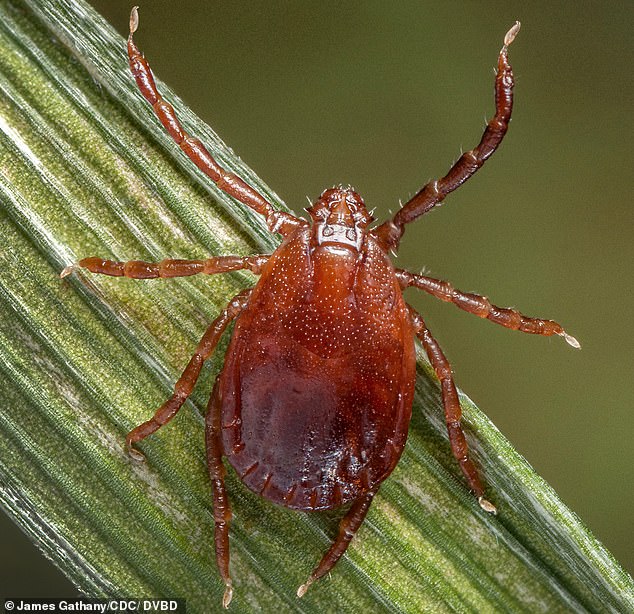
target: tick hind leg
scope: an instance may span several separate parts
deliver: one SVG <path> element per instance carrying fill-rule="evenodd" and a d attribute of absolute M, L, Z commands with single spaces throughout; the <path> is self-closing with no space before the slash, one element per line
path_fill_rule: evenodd
<path fill-rule="evenodd" d="M 451 367 L 442 350 L 430 332 L 421 316 L 410 307 L 410 312 L 415 328 L 417 337 L 420 339 L 441 384 L 442 398 L 451 449 L 454 456 L 457 460 L 471 490 L 475 494 L 482 509 L 487 512 L 495 514 L 496 510 L 495 506 L 484 498 L 484 490 L 476 468 L 468 453 L 468 447 L 461 424 L 461 408 L 457 391 L 452 375 Z"/>
<path fill-rule="evenodd" d="M 174 393 L 156 412 L 152 418 L 130 431 L 126 437 L 126 446 L 131 456 L 139 461 L 144 459 L 143 454 L 134 448 L 134 444 L 142 440 L 155 432 L 174 417 L 191 393 L 198 378 L 203 364 L 212 354 L 222 334 L 229 324 L 242 311 L 251 293 L 251 288 L 241 292 L 234 297 L 216 320 L 212 323 L 203 336 L 197 347 L 193 356 L 174 387 Z"/>
<path fill-rule="evenodd" d="M 206 440 L 208 467 L 213 490 L 213 510 L 215 530 L 215 546 L 216 560 L 220 575 L 225 584 L 225 592 L 223 598 L 223 607 L 227 608 L 231 601 L 233 592 L 231 579 L 229 571 L 230 556 L 229 541 L 229 528 L 232 515 L 225 485 L 226 469 L 222 461 L 223 451 L 221 437 L 221 401 L 219 393 L 218 380 L 217 378 L 209 403 L 206 418 Z"/>
<path fill-rule="evenodd" d="M 306 592 L 312 583 L 325 575 L 331 570 L 347 549 L 352 539 L 363 522 L 376 492 L 376 489 L 367 493 L 353 503 L 351 507 L 340 523 L 338 534 L 335 540 L 330 548 L 322 558 L 320 562 L 313 571 L 306 582 L 300 586 L 297 592 L 298 597 L 302 597 Z"/>

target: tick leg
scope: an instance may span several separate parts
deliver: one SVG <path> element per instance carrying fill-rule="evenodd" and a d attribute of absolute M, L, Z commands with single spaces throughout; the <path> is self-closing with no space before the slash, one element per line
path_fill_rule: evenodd
<path fill-rule="evenodd" d="M 504 43 L 499 55 L 495 84 L 495 115 L 488 123 L 480 142 L 474 149 L 463 154 L 444 177 L 427 184 L 397 212 L 393 219 L 385 222 L 375 229 L 374 233 L 386 249 L 397 249 L 406 225 L 426 213 L 438 204 L 451 192 L 458 188 L 478 170 L 497 148 L 507 131 L 512 111 L 514 78 L 511 66 L 508 60 L 508 46 L 512 43 L 520 28 L 521 23 L 517 22 L 505 35 Z"/>
<path fill-rule="evenodd" d="M 223 256 L 215 257 L 204 260 L 177 260 L 167 259 L 157 263 L 138 261 L 118 262 L 94 257 L 84 258 L 77 263 L 66 267 L 60 274 L 62 278 L 68 276 L 78 268 L 84 268 L 93 273 L 111 276 L 138 279 L 171 278 L 189 276 L 201 273 L 206 274 L 215 274 L 247 269 L 256 274 L 261 273 L 261 268 L 270 257 L 266 255 L 254 255 L 245 257 L 233 256 Z"/>
<path fill-rule="evenodd" d="M 458 462 L 470 488 L 476 496 L 482 509 L 490 513 L 496 514 L 496 509 L 494 505 L 484 498 L 484 490 L 474 463 L 469 457 L 468 447 L 461 424 L 461 408 L 457 391 L 452 375 L 451 367 L 442 350 L 428 329 L 422 317 L 410 307 L 410 312 L 415 328 L 417 337 L 420 339 L 441 384 L 442 398 L 451 449 L 454 456 Z"/>
<path fill-rule="evenodd" d="M 363 522 L 367 513 L 376 491 L 370 491 L 359 499 L 355 501 L 340 523 L 338 535 L 330 548 L 313 571 L 306 582 L 300 586 L 297 592 L 297 597 L 302 597 L 313 582 L 321 578 L 331 570 L 347 549 L 352 539 Z"/>
<path fill-rule="evenodd" d="M 229 539 L 229 527 L 232 516 L 230 505 L 225 486 L 226 469 L 222 461 L 223 452 L 221 438 L 221 401 L 219 394 L 218 380 L 217 378 L 209 403 L 206 418 L 206 442 L 208 462 L 208 467 L 213 489 L 213 510 L 215 526 L 215 546 L 216 560 L 220 575 L 225 584 L 225 592 L 223 598 L 223 607 L 227 608 L 232 598 L 232 583 L 229 571 L 230 556 Z"/>
<path fill-rule="evenodd" d="M 211 355 L 224 331 L 232 320 L 242 311 L 252 290 L 248 289 L 241 292 L 234 297 L 220 315 L 209 327 L 203 336 L 196 349 L 194 354 L 174 387 L 174 393 L 156 412 L 152 418 L 130 431 L 126 437 L 126 446 L 130 455 L 137 460 L 143 460 L 144 456 L 133 445 L 152 434 L 174 417 L 191 393 L 198 378 L 203 364 Z"/>
<path fill-rule="evenodd" d="M 581 345 L 574 337 L 565 332 L 562 326 L 555 321 L 529 317 L 522 314 L 514 309 L 497 307 L 491 304 L 487 298 L 478 294 L 466 293 L 456 289 L 448 282 L 420 275 L 397 269 L 396 274 L 403 288 L 410 287 L 416 287 L 444 301 L 452 303 L 463 310 L 489 320 L 504 327 L 527 333 L 546 336 L 557 335 L 562 337 L 573 347 L 579 349 Z"/>
<path fill-rule="evenodd" d="M 163 99 L 157 88 L 149 65 L 134 43 L 133 36 L 138 27 L 138 7 L 133 7 L 130 17 L 130 32 L 127 45 L 130 68 L 140 90 L 169 134 L 196 166 L 216 183 L 220 189 L 265 217 L 269 230 L 286 236 L 299 226 L 307 223 L 285 212 L 276 211 L 266 199 L 236 175 L 223 169 L 210 154 L 200 140 L 187 134 L 177 118 L 172 105 Z"/>

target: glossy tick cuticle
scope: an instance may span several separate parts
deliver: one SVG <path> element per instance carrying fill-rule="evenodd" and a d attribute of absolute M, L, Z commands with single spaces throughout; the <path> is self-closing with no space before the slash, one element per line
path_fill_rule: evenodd
<path fill-rule="evenodd" d="M 484 488 L 470 455 L 461 424 L 461 409 L 449 362 L 421 316 L 403 300 L 403 290 L 413 286 L 470 313 L 514 330 L 546 336 L 559 335 L 577 349 L 580 344 L 555 321 L 527 317 L 513 309 L 496 307 L 484 296 L 461 292 L 447 282 L 395 268 L 388 255 L 397 251 L 407 225 L 426 213 L 472 176 L 497 148 L 506 133 L 512 110 L 513 75 L 507 51 L 519 31 L 519 21 L 507 32 L 498 60 L 495 84 L 495 113 L 476 148 L 463 154 L 444 177 L 427 184 L 390 219 L 371 229 L 372 217 L 360 195 L 350 187 L 338 186 L 325 190 L 309 209 L 310 222 L 275 209 L 264 197 L 237 176 L 223 169 L 199 140 L 185 133 L 171 105 L 158 92 L 149 65 L 132 40 L 139 23 L 137 7 L 131 11 L 128 44 L 129 65 L 138 87 L 169 134 L 194 164 L 225 192 L 264 217 L 269 230 L 282 236 L 282 244 L 270 255 L 212 257 L 205 260 L 166 260 L 156 263 L 137 261 L 117 262 L 89 256 L 63 269 L 62 278 L 81 268 L 100 274 L 137 279 L 166 278 L 249 270 L 260 277 L 254 287 L 238 293 L 205 332 L 171 396 L 151 418 L 128 433 L 125 443 L 133 459 L 145 459 L 134 446 L 172 419 L 190 395 L 204 365 L 230 323 L 236 322 L 222 370 L 217 378 L 209 401 L 205 431 L 209 475 L 212 482 L 216 562 L 225 587 L 222 605 L 228 608 L 234 592 L 229 567 L 229 530 L 231 511 L 225 484 L 225 457 L 248 488 L 273 502 L 296 510 L 327 510 L 350 504 L 333 543 L 296 595 L 301 598 L 312 584 L 329 572 L 344 553 L 364 519 L 376 492 L 397 464 L 405 445 L 412 409 L 415 378 L 415 336 L 419 339 L 439 380 L 451 450 L 482 510 L 495 515 L 496 507 L 484 497 Z"/>

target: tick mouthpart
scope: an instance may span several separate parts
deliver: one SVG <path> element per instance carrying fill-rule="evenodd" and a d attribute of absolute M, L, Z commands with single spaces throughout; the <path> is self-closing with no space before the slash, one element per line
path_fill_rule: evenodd
<path fill-rule="evenodd" d="M 353 187 L 349 185 L 345 186 L 340 184 L 324 190 L 320 196 L 319 200 L 326 202 L 341 199 L 346 199 L 352 204 L 364 206 L 363 200 Z"/>
<path fill-rule="evenodd" d="M 367 210 L 363 200 L 352 188 L 347 188 L 335 187 L 324 191 L 316 202 L 310 207 L 305 210 L 310 213 L 314 221 L 337 222 L 341 223 L 344 222 L 351 226 L 366 228 L 374 219 Z"/>

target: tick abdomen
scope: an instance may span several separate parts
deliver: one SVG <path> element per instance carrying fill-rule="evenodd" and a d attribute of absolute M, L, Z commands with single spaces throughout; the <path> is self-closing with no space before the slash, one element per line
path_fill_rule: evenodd
<path fill-rule="evenodd" d="M 389 475 L 402 453 L 410 417 L 414 375 L 414 348 L 410 322 L 392 266 L 370 238 L 358 251 L 311 246 L 309 231 L 299 230 L 268 262 L 246 308 L 238 319 L 220 382 L 222 405 L 223 449 L 228 459 L 249 488 L 275 502 L 296 509 L 330 509 L 358 498 Z"/>

